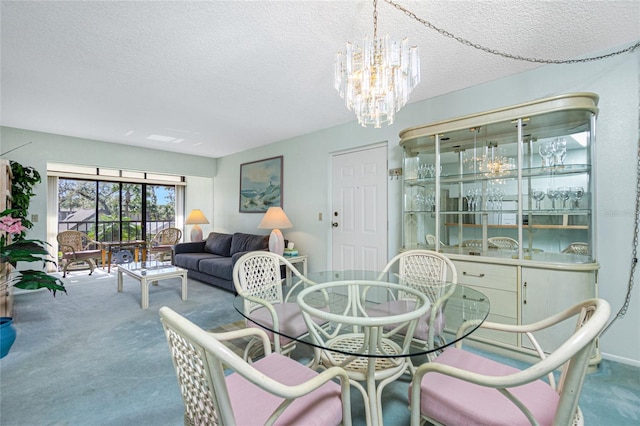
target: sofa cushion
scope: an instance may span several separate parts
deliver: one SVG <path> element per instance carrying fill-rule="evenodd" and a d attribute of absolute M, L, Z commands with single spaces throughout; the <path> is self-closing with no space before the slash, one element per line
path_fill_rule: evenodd
<path fill-rule="evenodd" d="M 201 260 L 206 259 L 218 258 L 223 259 L 231 259 L 208 253 L 184 253 L 175 255 L 174 264 L 179 267 L 192 270 L 199 270 L 199 264 Z"/>
<path fill-rule="evenodd" d="M 234 233 L 231 244 L 231 249 L 230 251 L 231 255 L 240 252 L 263 250 L 268 248 L 269 239 L 269 235 L 261 235 L 238 233 Z"/>
<path fill-rule="evenodd" d="M 211 232 L 207 238 L 205 244 L 204 251 L 209 253 L 216 254 L 221 256 L 230 257 L 231 255 L 230 249 L 233 235 L 231 234 L 227 234 Z"/>
<path fill-rule="evenodd" d="M 233 266 L 231 257 L 217 257 L 213 258 L 202 259 L 199 263 L 198 268 L 199 272 L 203 273 L 228 280 L 232 280 Z"/>

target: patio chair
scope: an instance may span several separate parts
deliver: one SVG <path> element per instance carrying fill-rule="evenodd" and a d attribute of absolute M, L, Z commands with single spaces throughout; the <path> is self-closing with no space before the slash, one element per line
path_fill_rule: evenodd
<path fill-rule="evenodd" d="M 103 253 L 102 247 L 100 242 L 92 240 L 83 232 L 73 230 L 61 231 L 57 236 L 58 250 L 62 253 L 61 264 L 63 271 L 63 278 L 65 278 L 67 272 L 72 265 L 85 264 L 90 268 L 90 276 L 96 267 L 96 263 L 95 259 L 102 259 Z"/>
<path fill-rule="evenodd" d="M 494 332 L 511 332 L 521 334 L 523 339 L 528 338 L 540 359 L 535 364 L 521 370 L 461 349 L 462 341 L 457 342 L 455 347 L 446 348 L 434 361 L 425 363 L 417 368 L 410 387 L 411 424 L 415 426 L 426 420 L 437 425 L 524 425 L 578 425 L 583 423 L 582 416 L 578 403 L 589 362 L 596 344 L 596 339 L 605 327 L 610 315 L 610 306 L 604 299 L 588 299 L 548 318 L 529 325 L 509 325 L 485 322 L 479 327 Z M 534 333 L 571 318 L 577 319 L 577 325 L 572 335 L 560 346 L 549 354 L 545 353 L 535 338 Z M 553 372 L 562 367 L 557 384 Z M 462 327 L 470 325 L 468 320 Z M 548 381 L 541 380 L 546 376 Z"/>
<path fill-rule="evenodd" d="M 256 323 L 268 326 L 265 330 L 273 344 L 275 352 L 283 354 L 290 353 L 295 347 L 295 338 L 299 337 L 308 333 L 299 305 L 293 300 L 289 301 L 288 297 L 284 295 L 282 287 L 283 281 L 282 267 L 287 268 L 294 273 L 298 280 L 290 290 L 288 294 L 299 285 L 311 285 L 316 284 L 303 276 L 285 257 L 266 251 L 252 251 L 240 257 L 236 262 L 233 269 L 233 280 L 236 291 L 244 300 L 244 312 L 257 321 L 246 320 L 247 327 L 260 327 Z M 250 351 L 251 343 L 245 351 L 245 355 Z"/>
<path fill-rule="evenodd" d="M 268 337 L 262 330 L 249 328 L 218 334 L 207 332 L 167 307 L 162 307 L 159 311 L 185 407 L 184 420 L 185 425 L 258 425 L 285 424 L 351 425 L 350 392 L 348 377 L 343 369 L 335 367 L 319 373 L 281 354 L 272 353 Z M 262 342 L 265 356 L 252 364 L 248 363 L 223 344 L 223 341 L 250 336 L 256 337 Z M 227 368 L 234 371 L 230 374 L 225 374 Z M 341 384 L 335 383 L 333 379 L 338 379 Z"/>
<path fill-rule="evenodd" d="M 179 243 L 182 236 L 182 231 L 178 228 L 171 227 L 159 231 L 149 243 L 149 246 L 147 256 L 151 257 L 152 254 L 155 261 L 165 262 L 168 258 L 174 265 L 174 255 L 173 248 L 175 244 Z"/>

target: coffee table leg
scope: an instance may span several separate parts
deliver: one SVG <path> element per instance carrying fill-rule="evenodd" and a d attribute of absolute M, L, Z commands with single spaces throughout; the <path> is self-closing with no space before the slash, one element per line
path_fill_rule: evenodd
<path fill-rule="evenodd" d="M 187 294 L 188 290 L 187 285 L 187 279 L 186 272 L 181 275 L 182 279 L 182 300 L 185 301 L 187 300 Z"/>
<path fill-rule="evenodd" d="M 147 309 L 149 305 L 149 283 L 148 283 L 146 278 L 142 278 L 140 282 L 141 284 L 141 308 L 143 309 Z"/>

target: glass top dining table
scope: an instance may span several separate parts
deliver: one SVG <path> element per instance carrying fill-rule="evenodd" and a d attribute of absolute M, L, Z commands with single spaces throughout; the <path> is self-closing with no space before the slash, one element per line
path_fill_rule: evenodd
<path fill-rule="evenodd" d="M 362 324 L 370 324 L 386 320 L 386 324 L 394 324 L 388 319 L 399 318 L 415 309 L 423 309 L 407 303 L 407 312 L 398 312 L 397 305 L 388 302 L 397 300 L 402 295 L 406 296 L 421 286 L 402 280 L 397 274 L 361 271 L 327 271 L 307 273 L 306 278 L 319 286 L 302 282 L 295 275 L 290 281 L 284 280 L 282 290 L 286 302 L 296 303 L 308 313 L 320 317 L 317 321 L 324 321 L 327 336 L 333 333 L 353 333 Z M 432 346 L 413 343 L 400 354 L 363 353 L 361 349 L 327 347 L 323 339 L 314 338 L 310 333 L 296 336 L 286 334 L 286 330 L 274 330 L 274 327 L 251 316 L 244 298 L 238 294 L 234 301 L 234 307 L 246 319 L 265 329 L 285 337 L 316 348 L 362 357 L 390 357 L 427 355 L 432 352 L 438 351 L 468 336 L 476 330 L 487 317 L 490 309 L 489 299 L 478 290 L 458 284 L 448 283 L 438 284 L 440 294 L 445 294 L 454 286 L 453 291 L 442 306 L 443 329 L 447 331 L 446 338 L 435 339 Z M 456 332 L 464 322 L 468 326 L 457 336 Z M 384 312 L 390 304 L 397 307 L 392 311 Z M 409 292 L 402 292 L 406 286 Z M 428 300 L 427 305 L 436 301 Z M 431 283 L 421 283 L 429 287 Z"/>

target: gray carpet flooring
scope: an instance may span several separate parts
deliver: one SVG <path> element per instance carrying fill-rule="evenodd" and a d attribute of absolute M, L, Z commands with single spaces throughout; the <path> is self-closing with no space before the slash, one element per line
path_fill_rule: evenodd
<path fill-rule="evenodd" d="M 54 298 L 46 290 L 16 294 L 14 318 L 18 337 L 10 353 L 0 361 L 0 426 L 43 425 L 182 425 L 183 406 L 157 311 L 162 306 L 169 306 L 205 329 L 211 329 L 242 319 L 233 307 L 233 295 L 190 279 L 188 301 L 181 301 L 179 279 L 160 281 L 159 286 L 150 288 L 150 305 L 148 310 L 140 310 L 140 285 L 131 278 L 125 277 L 123 293 L 117 293 L 115 275 L 98 270 L 91 277 L 84 272 L 71 273 L 65 280 L 69 294 L 59 294 Z M 581 403 L 587 425 L 640 425 L 640 369 L 605 361 L 599 371 L 587 377 Z M 408 379 L 391 384 L 384 392 L 384 420 L 386 425 L 408 425 L 407 398 Z M 362 405 L 354 388 L 353 397 L 354 425 L 364 425 Z"/>

